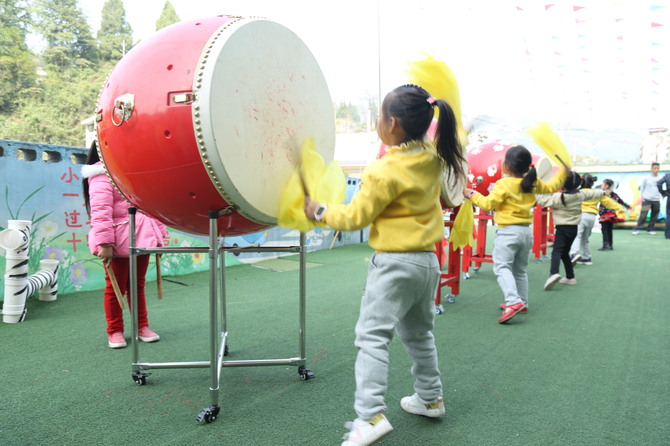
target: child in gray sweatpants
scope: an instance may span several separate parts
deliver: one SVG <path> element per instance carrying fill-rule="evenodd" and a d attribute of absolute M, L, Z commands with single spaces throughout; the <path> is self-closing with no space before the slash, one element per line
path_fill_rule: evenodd
<path fill-rule="evenodd" d="M 458 135 L 455 114 L 447 102 L 431 97 L 427 91 L 417 85 L 404 85 L 390 92 L 383 101 L 377 131 L 387 150 L 386 154 L 363 171 L 360 191 L 347 204 L 317 203 L 305 197 L 305 213 L 308 218 L 324 222 L 334 229 L 344 231 L 358 230 L 370 225 L 369 245 L 377 252 L 371 258 L 366 285 L 356 329 L 355 344 L 358 350 L 355 368 L 356 389 L 354 407 L 358 418 L 345 425 L 348 429 L 341 446 L 371 445 L 393 430 L 384 413 L 386 408 L 384 396 L 387 389 L 389 361 L 388 347 L 396 332 L 413 361 L 414 394 L 400 399 L 400 406 L 408 413 L 430 417 L 439 417 L 445 413 L 435 342 L 433 335 L 434 302 L 441 271 L 433 245 L 444 237 L 444 223 L 440 200 L 440 190 L 445 168 L 451 166 L 458 177 L 464 175 L 462 164 L 464 157 Z M 439 108 L 437 139 L 432 141 L 425 138 L 435 112 L 435 108 Z"/>
<path fill-rule="evenodd" d="M 411 370 L 415 380 L 414 390 L 425 401 L 435 401 L 443 394 L 433 334 L 434 302 L 425 296 L 435 296 L 440 274 L 439 262 L 433 252 L 382 253 L 373 254 L 368 269 L 368 276 L 357 323 L 355 345 L 359 350 L 355 367 L 356 387 L 354 408 L 361 418 L 369 419 L 385 409 L 384 396 L 387 386 L 389 356 L 387 346 L 396 331 L 406 350 L 415 362 Z"/>

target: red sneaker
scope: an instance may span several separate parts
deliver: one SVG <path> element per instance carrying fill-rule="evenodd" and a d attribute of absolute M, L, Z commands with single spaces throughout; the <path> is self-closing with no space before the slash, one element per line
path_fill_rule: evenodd
<path fill-rule="evenodd" d="M 506 307 L 502 315 L 498 320 L 498 323 L 503 323 L 508 321 L 525 308 L 525 304 L 523 302 L 519 302 L 519 303 Z"/>
<path fill-rule="evenodd" d="M 504 311 L 507 307 L 508 306 L 504 303 L 501 303 L 499 306 L 502 311 Z M 525 314 L 528 312 L 528 308 L 527 306 L 523 308 L 520 313 Z"/>

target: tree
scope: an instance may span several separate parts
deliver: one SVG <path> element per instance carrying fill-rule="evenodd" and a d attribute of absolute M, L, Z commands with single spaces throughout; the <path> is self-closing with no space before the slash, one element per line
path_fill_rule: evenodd
<path fill-rule="evenodd" d="M 30 18 L 25 1 L 9 0 L 0 0 L 0 114 L 10 113 L 17 105 L 19 92 L 34 85 L 36 78 L 34 63 L 34 57 L 26 45 L 27 30 L 30 24 Z"/>
<path fill-rule="evenodd" d="M 125 17 L 125 11 L 122 0 L 107 0 L 103 6 L 101 20 L 101 25 L 97 35 L 99 43 L 100 60 L 104 61 L 118 61 L 132 46 L 132 29 Z"/>
<path fill-rule="evenodd" d="M 77 66 L 72 68 L 49 71 L 43 82 L 29 90 L 23 90 L 19 96 L 19 106 L 9 117 L 0 116 L 0 138 L 83 147 L 85 143 L 84 129 L 80 122 L 95 112 L 96 102 L 102 86 L 112 67 L 110 64 L 99 67 L 85 67 Z"/>
<path fill-rule="evenodd" d="M 156 23 L 156 29 L 157 31 L 163 28 L 172 24 L 177 23 L 181 21 L 176 12 L 174 8 L 169 0 L 167 0 L 160 16 Z"/>
<path fill-rule="evenodd" d="M 43 37 L 47 45 L 42 55 L 46 63 L 58 67 L 69 67 L 77 65 L 90 65 L 98 62 L 98 51 L 97 44 L 92 35 L 91 30 L 81 10 L 77 5 L 77 0 L 35 0 L 35 9 L 36 19 L 34 23 L 36 31 Z"/>
<path fill-rule="evenodd" d="M 353 122 L 360 122 L 360 116 L 358 110 L 355 106 L 350 103 L 341 102 L 336 113 L 336 118 L 348 119 Z"/>

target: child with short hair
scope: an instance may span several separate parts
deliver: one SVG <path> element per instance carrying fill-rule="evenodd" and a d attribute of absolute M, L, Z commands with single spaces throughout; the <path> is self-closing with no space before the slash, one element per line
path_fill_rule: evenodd
<path fill-rule="evenodd" d="M 371 445 L 394 429 L 384 415 L 389 363 L 388 347 L 396 331 L 413 361 L 414 394 L 401 399 L 400 405 L 406 412 L 429 417 L 438 417 L 445 413 L 434 337 L 432 333 L 434 319 L 433 300 L 436 293 L 440 275 L 438 260 L 433 250 L 436 242 L 444 236 L 443 214 L 440 203 L 440 188 L 445 168 L 450 165 L 457 175 L 464 175 L 462 168 L 463 154 L 457 131 L 457 123 L 453 110 L 447 102 L 433 98 L 427 91 L 417 85 L 405 85 L 392 90 L 382 102 L 377 131 L 383 143 L 387 145 L 387 154 L 364 169 L 360 190 L 348 204 L 319 204 L 305 197 L 305 212 L 308 218 L 326 223 L 334 229 L 344 231 L 358 230 L 370 225 L 369 245 L 376 250 L 370 261 L 356 332 L 355 345 L 358 349 L 355 367 L 356 387 L 354 407 L 358 417 L 348 427 L 343 446 Z M 436 108 L 440 109 L 435 143 L 426 139 L 427 132 Z"/>
<path fill-rule="evenodd" d="M 567 167 L 563 167 L 546 183 L 537 178 L 537 173 L 532 161 L 531 153 L 523 146 L 519 145 L 508 148 L 505 158 L 502 164 L 502 173 L 509 175 L 497 181 L 487 197 L 470 189 L 464 189 L 464 196 L 471 199 L 473 204 L 485 210 L 495 210 L 494 220 L 498 227 L 496 233 L 492 255 L 494 272 L 505 299 L 505 305 L 502 316 L 498 319 L 498 323 L 505 323 L 528 307 L 528 284 L 527 269 L 529 253 L 532 246 L 532 234 L 530 226 L 533 220 L 530 210 L 536 203 L 535 193 L 552 193 L 562 185 L 567 175 Z"/>

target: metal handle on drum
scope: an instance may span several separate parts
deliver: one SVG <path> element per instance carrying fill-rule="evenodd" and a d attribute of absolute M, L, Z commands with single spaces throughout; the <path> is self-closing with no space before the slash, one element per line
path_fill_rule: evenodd
<path fill-rule="evenodd" d="M 113 124 L 117 127 L 121 126 L 123 122 L 129 120 L 134 110 L 134 94 L 125 94 L 118 97 L 114 100 L 114 106 L 112 110 L 111 120 Z M 118 109 L 120 112 L 120 122 L 117 123 L 115 120 L 115 115 Z"/>

